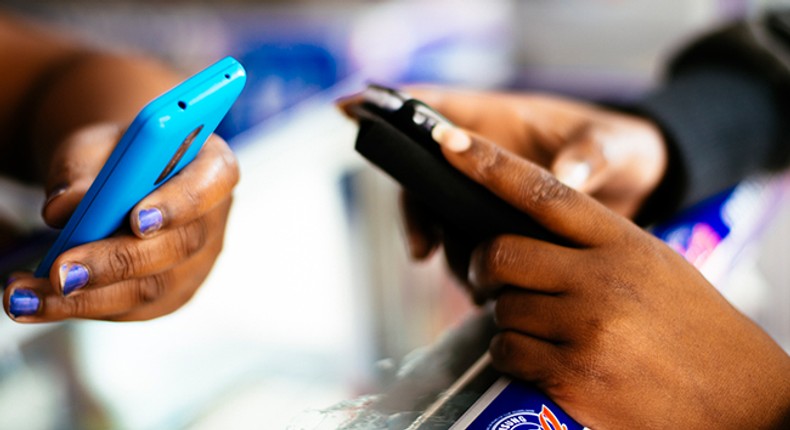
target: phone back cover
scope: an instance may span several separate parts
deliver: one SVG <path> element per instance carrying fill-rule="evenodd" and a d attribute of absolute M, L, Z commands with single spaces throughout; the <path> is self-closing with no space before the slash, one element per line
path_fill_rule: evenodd
<path fill-rule="evenodd" d="M 436 214 L 444 222 L 463 232 L 465 236 L 478 240 L 504 233 L 512 233 L 556 242 L 560 241 L 524 213 L 511 206 L 479 184 L 465 176 L 450 165 L 441 155 L 433 154 L 411 138 L 382 119 L 371 116 L 362 116 L 359 121 L 360 127 L 355 146 L 356 151 L 390 175 Z M 431 140 L 422 145 L 438 145 Z"/>

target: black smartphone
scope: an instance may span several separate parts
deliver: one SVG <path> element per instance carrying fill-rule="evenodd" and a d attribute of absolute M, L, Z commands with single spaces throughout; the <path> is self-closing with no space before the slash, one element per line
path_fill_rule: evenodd
<path fill-rule="evenodd" d="M 391 176 L 435 214 L 446 226 L 450 226 L 461 232 L 472 242 L 501 234 L 516 234 L 559 243 L 563 242 L 538 224 L 527 215 L 504 201 L 484 187 L 467 177 L 450 165 L 443 156 L 438 145 L 431 136 L 433 128 L 441 122 L 450 123 L 447 119 L 426 104 L 411 97 L 406 93 L 378 85 L 369 85 L 363 92 L 361 101 L 350 106 L 349 110 L 359 120 L 359 130 L 355 145 L 356 151 Z"/>

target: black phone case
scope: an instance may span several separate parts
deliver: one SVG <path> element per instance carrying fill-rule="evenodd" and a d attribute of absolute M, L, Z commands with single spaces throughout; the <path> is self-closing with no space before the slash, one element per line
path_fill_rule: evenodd
<path fill-rule="evenodd" d="M 465 176 L 449 164 L 441 153 L 438 144 L 431 139 L 427 131 L 418 129 L 410 119 L 397 112 L 386 121 L 374 108 L 363 106 L 356 111 L 359 122 L 359 130 L 355 146 L 356 151 L 391 176 L 439 217 L 441 221 L 464 233 L 470 239 L 479 240 L 505 233 L 522 235 L 558 243 L 557 238 L 524 213 L 510 205 L 484 187 Z"/>

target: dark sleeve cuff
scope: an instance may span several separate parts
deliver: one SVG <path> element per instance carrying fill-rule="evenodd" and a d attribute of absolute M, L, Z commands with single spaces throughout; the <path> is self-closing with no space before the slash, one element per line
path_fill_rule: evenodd
<path fill-rule="evenodd" d="M 654 120 L 663 131 L 669 150 L 669 166 L 664 180 L 652 197 L 646 202 L 641 219 L 643 223 L 661 218 L 734 185 L 747 176 L 771 164 L 772 153 L 779 138 L 782 118 L 771 85 L 753 74 L 723 65 L 714 65 L 686 68 L 663 86 L 637 103 L 632 110 Z"/>

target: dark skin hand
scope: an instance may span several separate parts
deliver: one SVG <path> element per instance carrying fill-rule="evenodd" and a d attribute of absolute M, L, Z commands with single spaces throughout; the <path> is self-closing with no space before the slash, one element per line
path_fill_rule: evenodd
<path fill-rule="evenodd" d="M 657 126 L 644 118 L 605 109 L 591 104 L 546 94 L 486 92 L 435 87 L 413 87 L 406 90 L 412 96 L 425 102 L 456 124 L 495 142 L 502 147 L 547 169 L 568 185 L 592 196 L 611 209 L 627 217 L 634 217 L 664 176 L 667 162 L 666 144 Z M 400 197 L 407 242 L 412 257 L 419 260 L 427 258 L 442 245 L 450 268 L 463 284 L 466 280 L 469 256 L 476 243 L 468 240 L 465 233 L 444 227 L 422 203 L 404 191 Z M 353 118 L 352 105 L 362 101 L 358 94 L 340 102 L 340 108 Z M 485 301 L 472 292 L 476 302 Z"/>
<path fill-rule="evenodd" d="M 696 269 L 660 241 L 590 197 L 561 183 L 553 174 L 481 136 L 447 126 L 436 127 L 433 137 L 442 144 L 442 153 L 453 166 L 573 245 L 563 246 L 519 236 L 499 236 L 475 248 L 467 279 L 475 294 L 495 301 L 495 318 L 500 331 L 489 346 L 494 363 L 499 370 L 535 384 L 582 424 L 595 429 L 738 428 L 787 428 L 790 423 L 790 358 L 764 331 L 730 305 Z"/>
<path fill-rule="evenodd" d="M 230 192 L 239 178 L 234 155 L 220 138 L 212 136 L 193 162 L 177 175 L 139 203 L 130 214 L 129 228 L 109 238 L 73 248 L 63 253 L 55 260 L 48 279 L 34 279 L 30 273 L 17 273 L 4 297 L 4 306 L 9 310 L 9 300 L 14 291 L 22 289 L 35 293 L 41 300 L 40 308 L 34 315 L 14 317 L 17 322 L 44 322 L 76 317 L 115 320 L 143 320 L 165 315 L 179 308 L 189 300 L 208 274 L 222 247 L 224 230 L 231 202 Z M 89 161 L 59 172 L 54 182 L 71 184 L 68 189 L 49 201 L 44 208 L 44 218 L 51 224 L 59 224 L 68 218 L 89 186 L 118 137 L 119 129 L 113 126 L 97 126 L 82 131 L 66 141 L 53 161 L 54 165 L 66 165 L 74 150 Z M 85 268 L 90 275 L 87 285 L 64 297 L 65 271 L 77 263 Z M 164 215 L 161 228 L 143 233 L 140 229 L 138 213 L 155 207 Z"/>
<path fill-rule="evenodd" d="M 430 105 L 454 123 L 487 138 L 510 151 L 534 162 L 550 171 L 566 184 L 593 197 L 614 211 L 627 217 L 634 217 L 664 176 L 667 162 L 666 146 L 662 135 L 656 126 L 646 119 L 605 109 L 586 103 L 545 94 L 517 94 L 458 90 L 430 87 L 407 88 L 408 93 Z M 429 256 L 440 244 L 443 234 L 440 227 L 420 203 L 405 193 L 402 198 L 402 205 L 410 249 L 413 257 L 420 259 Z M 453 242 L 455 238 L 443 237 Z"/>
<path fill-rule="evenodd" d="M 112 237 L 73 248 L 60 255 L 53 265 L 48 279 L 37 279 L 27 272 L 14 273 L 2 299 L 6 312 L 18 322 L 45 322 L 73 318 L 120 320 L 143 320 L 165 315 L 179 308 L 191 298 L 208 274 L 221 250 L 233 189 L 239 178 L 238 165 L 232 152 L 220 137 L 212 135 L 194 161 L 178 174 L 140 202 L 130 213 L 128 224 Z M 183 78 L 161 64 L 141 56 L 108 54 L 90 51 L 67 39 L 15 19 L 0 15 L 0 64 L 16 64 L 0 95 L 0 157 L 11 161 L 2 173 L 41 184 L 48 197 L 41 214 L 48 225 L 59 228 L 64 225 L 134 116 L 149 101 L 178 83 Z M 77 266 L 87 274 L 78 288 L 65 295 L 66 274 Z M 24 296 L 27 301 L 32 294 L 38 305 L 23 314 L 10 312 L 12 298 Z M 161 221 L 145 231 L 141 230 L 141 214 L 150 214 L 152 210 L 161 214 Z M 18 119 L 18 106 L 26 106 L 24 121 Z"/>

